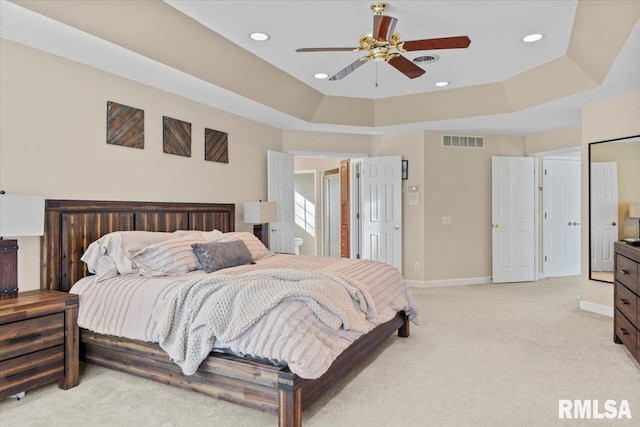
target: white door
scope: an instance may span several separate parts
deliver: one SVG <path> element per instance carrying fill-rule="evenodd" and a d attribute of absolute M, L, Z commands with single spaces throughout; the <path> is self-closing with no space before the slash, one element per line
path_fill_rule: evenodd
<path fill-rule="evenodd" d="M 362 237 L 361 258 L 383 262 L 389 264 L 402 271 L 402 216 L 401 171 L 401 156 L 389 156 L 387 157 L 373 157 L 361 159 L 361 174 L 360 178 L 361 190 L 361 211 Z"/>
<path fill-rule="evenodd" d="M 617 166 L 616 162 L 591 162 L 591 169 L 591 258 L 591 271 L 604 271 L 611 272 L 614 268 L 614 260 L 613 243 L 618 239 L 618 197 Z"/>
<path fill-rule="evenodd" d="M 544 272 L 546 277 L 554 277 L 576 275 L 580 275 L 581 230 L 580 159 L 548 159 L 544 158 L 543 163 L 543 252 Z"/>
<path fill-rule="evenodd" d="M 270 223 L 269 248 L 273 252 L 293 254 L 295 249 L 294 238 L 294 155 L 268 150 L 267 154 L 268 160 L 268 201 L 278 203 L 278 222 Z"/>
<path fill-rule="evenodd" d="M 534 173 L 534 159 L 527 157 L 492 157 L 492 274 L 494 283 L 505 282 L 534 281 L 534 193 L 535 188 Z"/>

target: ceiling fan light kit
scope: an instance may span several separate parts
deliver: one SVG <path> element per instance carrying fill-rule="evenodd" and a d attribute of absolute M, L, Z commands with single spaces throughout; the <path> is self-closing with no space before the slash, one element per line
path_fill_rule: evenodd
<path fill-rule="evenodd" d="M 423 50 L 467 48 L 471 42 L 468 36 L 462 36 L 406 41 L 402 41 L 400 34 L 394 30 L 398 19 L 383 14 L 388 5 L 384 2 L 374 2 L 370 7 L 374 14 L 372 31 L 366 31 L 360 36 L 359 47 L 302 48 L 295 50 L 299 52 L 331 52 L 342 51 L 367 52 L 367 55 L 358 59 L 328 79 L 332 81 L 340 80 L 350 74 L 366 62 L 373 61 L 386 62 L 411 79 L 419 77 L 426 72 L 400 53 Z"/>

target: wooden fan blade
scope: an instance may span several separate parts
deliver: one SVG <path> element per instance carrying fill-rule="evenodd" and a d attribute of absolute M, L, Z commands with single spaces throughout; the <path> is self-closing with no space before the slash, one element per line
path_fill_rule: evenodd
<path fill-rule="evenodd" d="M 396 18 L 386 15 L 374 15 L 373 28 L 372 34 L 374 39 L 382 41 L 382 40 L 389 41 L 394 33 L 397 20 Z"/>
<path fill-rule="evenodd" d="M 295 52 L 324 52 L 343 51 L 355 51 L 358 49 L 356 48 L 300 48 L 295 50 L 297 51 Z"/>
<path fill-rule="evenodd" d="M 461 36 L 457 37 L 437 38 L 431 39 L 417 40 L 404 42 L 403 47 L 406 51 L 426 50 L 445 49 L 467 48 L 471 42 L 468 36 Z"/>
<path fill-rule="evenodd" d="M 403 56 L 400 55 L 389 60 L 388 63 L 411 79 L 418 77 L 425 73 L 425 70 L 415 64 Z"/>
<path fill-rule="evenodd" d="M 366 56 L 357 60 L 341 70 L 333 76 L 328 79 L 334 81 L 339 80 L 345 77 L 354 71 L 366 62 L 368 57 Z"/>

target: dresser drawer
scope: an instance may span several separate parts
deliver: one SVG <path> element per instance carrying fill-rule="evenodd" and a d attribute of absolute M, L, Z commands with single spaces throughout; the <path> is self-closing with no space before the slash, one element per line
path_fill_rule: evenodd
<path fill-rule="evenodd" d="M 616 282 L 616 295 L 615 308 L 624 314 L 630 322 L 635 323 L 638 327 L 637 318 L 637 310 L 638 300 L 637 296 L 619 282 Z"/>
<path fill-rule="evenodd" d="M 57 313 L 51 315 L 39 317 L 11 323 L 0 325 L 0 361 L 6 360 L 11 358 L 58 345 L 64 344 L 64 313 Z"/>
<path fill-rule="evenodd" d="M 638 263 L 622 255 L 616 254 L 616 269 L 615 275 L 616 279 L 622 283 L 628 288 L 635 293 L 638 293 Z"/>
<path fill-rule="evenodd" d="M 64 345 L 57 346 L 0 362 L 0 397 L 5 397 L 22 391 L 31 389 L 63 378 L 65 373 L 64 366 Z"/>
<path fill-rule="evenodd" d="M 618 310 L 615 317 L 615 333 L 617 336 L 624 344 L 629 350 L 635 358 L 637 352 L 637 332 L 635 328 Z"/>

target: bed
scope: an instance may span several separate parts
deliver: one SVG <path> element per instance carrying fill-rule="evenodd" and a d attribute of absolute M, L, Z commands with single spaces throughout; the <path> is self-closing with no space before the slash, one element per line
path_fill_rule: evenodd
<path fill-rule="evenodd" d="M 408 337 L 410 332 L 408 313 L 400 310 L 389 320 L 376 326 L 349 345 L 330 365 L 322 375 L 314 379 L 304 378 L 292 372 L 288 366 L 212 351 L 193 375 L 184 375 L 181 370 L 156 343 L 100 333 L 81 328 L 80 358 L 84 361 L 206 394 L 226 401 L 277 414 L 279 426 L 301 426 L 301 412 L 397 330 L 400 337 Z M 42 288 L 68 292 L 74 284 L 89 275 L 86 266 L 80 259 L 90 243 L 113 231 L 141 231 L 172 232 L 176 230 L 218 230 L 227 233 L 235 230 L 235 208 L 234 204 L 88 201 L 66 200 L 47 200 L 45 211 L 45 233 L 42 254 Z M 269 263 L 289 262 L 281 257 L 296 258 L 288 255 L 275 255 Z"/>

